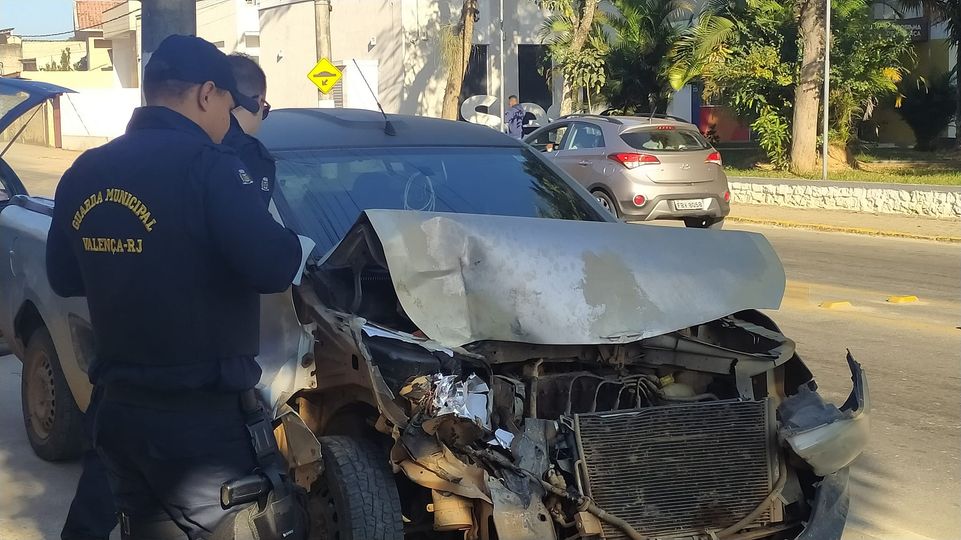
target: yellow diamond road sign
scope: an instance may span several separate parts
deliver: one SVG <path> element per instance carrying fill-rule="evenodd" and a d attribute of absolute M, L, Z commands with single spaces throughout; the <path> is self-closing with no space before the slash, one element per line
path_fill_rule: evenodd
<path fill-rule="evenodd" d="M 322 58 L 308 73 L 308 77 L 324 94 L 328 94 L 342 77 L 342 72 L 326 58 Z"/>

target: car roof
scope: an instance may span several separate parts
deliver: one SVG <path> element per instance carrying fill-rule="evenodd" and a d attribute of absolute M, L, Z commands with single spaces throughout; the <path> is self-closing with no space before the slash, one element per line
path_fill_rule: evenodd
<path fill-rule="evenodd" d="M 408 115 L 387 115 L 395 131 L 394 135 L 386 135 L 384 117 L 380 112 L 360 109 L 329 108 L 325 109 L 288 109 L 272 110 L 257 136 L 268 149 L 275 151 L 302 149 L 427 146 L 436 147 L 524 147 L 522 142 L 488 127 L 471 123 Z"/>
<path fill-rule="evenodd" d="M 572 114 L 560 118 L 547 125 L 552 125 L 563 122 L 575 121 L 588 122 L 598 126 L 622 129 L 648 126 L 671 125 L 681 127 L 697 128 L 692 123 L 678 117 L 663 115 L 655 115 L 654 117 L 641 115 L 635 116 L 621 116 L 615 115 L 607 116 L 588 114 Z"/>

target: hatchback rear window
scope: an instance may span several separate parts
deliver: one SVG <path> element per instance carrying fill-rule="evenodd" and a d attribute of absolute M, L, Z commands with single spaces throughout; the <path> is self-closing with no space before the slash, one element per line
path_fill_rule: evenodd
<path fill-rule="evenodd" d="M 674 129 L 647 129 L 622 133 L 621 137 L 623 141 L 635 149 L 653 151 L 701 151 L 709 148 L 708 144 L 699 133 L 690 130 Z"/>

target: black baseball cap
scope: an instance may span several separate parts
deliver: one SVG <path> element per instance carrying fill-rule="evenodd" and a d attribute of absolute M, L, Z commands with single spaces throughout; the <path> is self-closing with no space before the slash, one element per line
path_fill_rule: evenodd
<path fill-rule="evenodd" d="M 199 84 L 211 81 L 219 88 L 230 93 L 236 105 L 255 114 L 260 108 L 256 100 L 239 92 L 227 56 L 211 43 L 196 36 L 172 35 L 164 39 L 150 58 L 144 70 L 144 84 L 173 80 Z"/>

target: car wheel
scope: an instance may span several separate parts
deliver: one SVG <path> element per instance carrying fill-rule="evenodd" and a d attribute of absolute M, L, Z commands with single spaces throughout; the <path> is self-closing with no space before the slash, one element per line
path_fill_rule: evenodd
<path fill-rule="evenodd" d="M 691 228 L 702 228 L 721 229 L 723 226 L 724 218 L 698 217 L 688 217 L 683 219 L 685 226 Z"/>
<path fill-rule="evenodd" d="M 29 442 L 37 456 L 47 461 L 62 461 L 76 458 L 81 454 L 83 445 L 83 415 L 76 403 L 64 376 L 51 336 L 44 326 L 33 332 L 29 339 L 25 354 L 21 384 L 22 413 Z"/>
<path fill-rule="evenodd" d="M 615 203 L 612 199 L 606 192 L 600 190 L 596 190 L 592 192 L 592 194 L 604 208 L 610 212 L 616 217 L 620 217 Z"/>
<path fill-rule="evenodd" d="M 386 453 L 371 441 L 341 436 L 320 437 L 324 461 L 324 472 L 314 485 L 310 495 L 309 510 L 311 522 L 310 540 L 402 540 L 404 536 L 401 503 Z"/>

